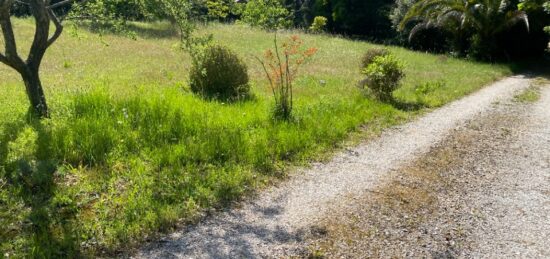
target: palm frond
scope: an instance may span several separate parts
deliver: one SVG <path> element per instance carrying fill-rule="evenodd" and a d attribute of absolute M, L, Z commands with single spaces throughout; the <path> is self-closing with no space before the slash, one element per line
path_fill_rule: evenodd
<path fill-rule="evenodd" d="M 470 29 L 479 34 L 489 38 L 501 31 L 520 22 L 524 23 L 529 31 L 529 23 L 527 15 L 523 12 L 516 9 L 511 11 L 514 7 L 509 0 L 421 0 L 411 7 L 401 22 L 399 27 L 402 31 L 406 26 L 412 22 L 420 22 L 413 27 L 409 36 L 409 41 L 419 31 L 428 27 L 434 27 L 457 26 L 456 23 L 449 23 L 449 21 L 456 21 L 459 25 L 460 29 Z M 449 28 L 452 30 L 456 30 L 458 28 Z"/>
<path fill-rule="evenodd" d="M 426 29 L 433 28 L 434 26 L 434 24 L 430 22 L 423 22 L 416 24 L 411 30 L 408 39 L 410 43 L 417 33 L 421 31 Z"/>

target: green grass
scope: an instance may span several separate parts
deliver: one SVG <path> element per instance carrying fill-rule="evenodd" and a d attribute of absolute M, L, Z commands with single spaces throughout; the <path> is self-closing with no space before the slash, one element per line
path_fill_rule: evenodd
<path fill-rule="evenodd" d="M 521 103 L 532 103 L 536 102 L 540 99 L 541 95 L 541 88 L 543 87 L 547 87 L 547 86 L 550 82 L 548 78 L 548 72 L 544 73 L 545 72 L 541 72 L 539 77 L 533 78 L 530 87 L 526 89 L 520 93 L 515 96 L 514 97 L 514 101 Z"/>
<path fill-rule="evenodd" d="M 188 56 L 175 50 L 177 39 L 166 24 L 133 24 L 139 36 L 137 40 L 115 35 L 98 36 L 87 31 L 68 28 L 62 37 L 47 53 L 41 71 L 53 119 L 38 121 L 27 118 L 28 103 L 18 75 L 5 66 L 0 66 L 0 220 L 0 250 L 5 255 L 20 257 L 63 257 L 111 254 L 126 250 L 158 232 L 168 231 L 182 220 L 192 220 L 201 212 L 220 207 L 285 175 L 286 168 L 320 158 L 341 145 L 354 132 L 375 133 L 391 125 L 401 123 L 423 111 L 452 101 L 512 72 L 508 66 L 476 63 L 389 47 L 395 55 L 405 61 L 407 77 L 395 96 L 404 107 L 423 106 L 421 111 L 405 111 L 371 100 L 355 86 L 360 79 L 359 66 L 361 54 L 373 44 L 324 35 L 302 35 L 307 45 L 319 47 L 319 53 L 304 68 L 296 84 L 296 103 L 294 120 L 290 122 L 275 122 L 269 117 L 272 104 L 261 69 L 253 58 L 272 46 L 272 34 L 240 26 L 212 25 L 200 30 L 213 34 L 216 40 L 237 51 L 248 64 L 255 98 L 250 101 L 233 104 L 205 101 L 192 95 L 186 87 L 186 72 L 189 67 Z M 24 52 L 28 49 L 33 27 L 30 20 L 15 20 L 19 48 Z M 430 82 L 437 86 L 418 92 L 417 87 Z"/>
<path fill-rule="evenodd" d="M 514 99 L 516 102 L 525 103 L 533 103 L 539 100 L 540 98 L 540 88 L 538 87 L 531 86 L 525 90 L 521 93 L 515 96 Z"/>

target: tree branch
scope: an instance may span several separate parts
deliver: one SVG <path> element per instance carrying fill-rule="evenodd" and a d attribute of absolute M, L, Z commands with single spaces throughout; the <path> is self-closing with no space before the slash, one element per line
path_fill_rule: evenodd
<path fill-rule="evenodd" d="M 8 62 L 7 58 L 1 53 L 0 54 L 0 62 L 4 63 L 5 64 L 9 63 Z"/>
<path fill-rule="evenodd" d="M 10 11 L 13 1 L 8 0 L 0 1 L 0 27 L 3 35 L 5 47 L 5 51 L 3 55 L 1 55 L 0 60 L 3 63 L 15 69 L 19 72 L 23 71 L 25 65 L 23 60 L 19 56 L 17 52 L 17 47 L 13 30 L 13 27 L 11 23 Z"/>
<path fill-rule="evenodd" d="M 49 10 L 54 10 L 55 8 L 62 7 L 66 5 L 79 2 L 81 4 L 85 3 L 86 2 L 90 0 L 64 0 L 66 1 L 59 2 L 55 4 L 51 5 L 48 5 L 47 8 Z M 58 17 L 54 15 L 50 14 L 49 14 L 52 18 L 50 19 L 54 20 L 54 24 L 56 22 L 54 18 L 53 17 L 55 16 L 59 22 L 61 24 L 69 15 L 69 13 L 67 13 L 67 14 L 61 17 Z M 70 16 L 74 19 L 80 19 L 80 17 L 74 17 Z M 56 28 L 57 30 L 57 26 L 56 24 Z M 52 13 L 55 14 L 55 12 Z"/>
<path fill-rule="evenodd" d="M 8 59 L 12 56 L 17 56 L 17 50 L 16 43 L 10 16 L 10 5 L 12 4 L 8 0 L 2 7 L 0 11 L 0 26 L 2 30 L 5 44 L 5 54 Z"/>
<path fill-rule="evenodd" d="M 56 3 L 52 5 L 49 5 L 47 8 L 51 10 L 52 9 L 53 9 L 67 5 L 71 3 L 75 2 L 75 0 L 66 0 L 64 1 L 63 1 Z"/>
<path fill-rule="evenodd" d="M 29 4 L 30 3 L 19 0 L 15 0 L 15 2 L 20 4 L 27 5 L 28 7 Z"/>
<path fill-rule="evenodd" d="M 48 9 L 48 14 L 50 18 L 53 22 L 56 28 L 54 33 L 51 37 L 47 42 L 47 47 L 51 46 L 59 37 L 62 33 L 63 31 L 63 27 L 59 19 L 55 14 L 52 9 Z"/>
<path fill-rule="evenodd" d="M 68 5 L 72 3 L 78 2 L 78 0 L 66 0 L 64 1 L 63 1 L 56 3 L 52 5 L 47 6 L 48 9 L 52 9 L 52 10 L 59 7 L 64 7 L 62 6 Z M 84 3 L 90 0 L 81 0 L 80 3 Z"/>
<path fill-rule="evenodd" d="M 27 64 L 34 69 L 38 69 L 46 50 L 48 46 L 50 19 L 45 1 L 41 0 L 30 0 L 30 9 L 35 21 L 35 31 L 34 38 L 27 60 Z"/>

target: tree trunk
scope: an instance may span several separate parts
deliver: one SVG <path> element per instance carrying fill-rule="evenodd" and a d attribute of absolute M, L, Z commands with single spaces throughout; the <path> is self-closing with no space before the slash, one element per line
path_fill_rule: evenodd
<path fill-rule="evenodd" d="M 3 36 L 4 40 L 5 49 L 4 53 L 0 53 L 0 62 L 5 64 L 11 67 L 20 73 L 24 82 L 28 99 L 31 105 L 30 111 L 39 118 L 49 118 L 49 112 L 39 75 L 39 69 L 46 50 L 58 39 L 64 29 L 61 22 L 52 9 L 71 3 L 71 1 L 63 1 L 56 4 L 50 5 L 50 0 L 33 0 L 21 1 L 29 6 L 30 10 L 35 21 L 35 31 L 34 38 L 29 53 L 28 57 L 25 62 L 18 54 L 16 41 L 11 20 L 11 9 L 16 0 L 0 0 L 0 30 Z M 52 21 L 55 26 L 55 32 L 50 37 L 50 25 Z"/>
<path fill-rule="evenodd" d="M 45 96 L 41 82 L 39 76 L 38 70 L 28 68 L 26 72 L 22 73 L 22 77 L 26 88 L 26 92 L 29 99 L 31 105 L 31 109 L 34 113 L 34 114 L 40 118 L 49 118 L 49 112 Z"/>

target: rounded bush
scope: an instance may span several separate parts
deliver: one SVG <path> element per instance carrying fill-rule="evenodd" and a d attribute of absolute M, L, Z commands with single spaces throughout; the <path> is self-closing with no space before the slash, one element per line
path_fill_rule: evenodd
<path fill-rule="evenodd" d="M 364 69 L 368 67 L 374 60 L 376 57 L 385 56 L 389 54 L 390 54 L 388 50 L 384 48 L 370 48 L 372 49 L 368 49 L 366 53 L 363 56 L 361 62 L 362 67 L 360 68 Z"/>
<path fill-rule="evenodd" d="M 392 55 L 381 56 L 375 57 L 372 63 L 368 65 L 366 69 L 363 72 L 366 76 L 365 82 L 368 87 L 379 100 L 384 101 L 392 101 L 392 92 L 400 86 L 400 80 L 405 76 L 402 62 Z"/>
<path fill-rule="evenodd" d="M 214 45 L 206 48 L 192 67 L 190 71 L 190 85 L 192 92 L 207 98 L 231 101 L 242 99 L 248 96 L 250 89 L 247 68 L 244 62 L 232 51 L 224 46 Z"/>
<path fill-rule="evenodd" d="M 326 17 L 322 16 L 316 16 L 313 21 L 309 29 L 310 29 L 311 32 L 318 33 L 323 32 L 325 29 L 326 28 L 328 19 Z"/>

